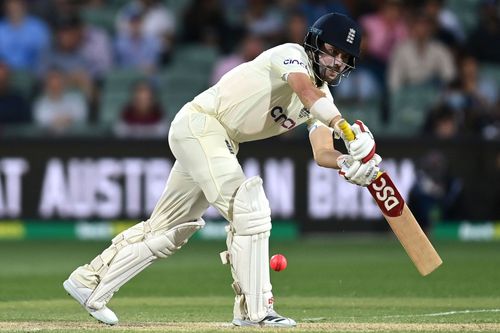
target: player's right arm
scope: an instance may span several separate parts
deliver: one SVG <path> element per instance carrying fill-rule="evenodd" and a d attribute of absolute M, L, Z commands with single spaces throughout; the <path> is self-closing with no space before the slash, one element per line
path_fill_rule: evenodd
<path fill-rule="evenodd" d="M 320 90 L 319 88 L 315 87 L 308 74 L 298 72 L 288 73 L 287 80 L 289 85 L 299 98 L 304 106 L 306 108 L 311 112 L 312 116 L 319 120 L 327 126 L 334 128 L 335 123 L 341 119 L 341 115 L 338 109 L 333 102 L 326 97 L 325 93 Z"/>
<path fill-rule="evenodd" d="M 301 46 L 294 44 L 284 44 L 283 46 L 277 47 L 271 57 L 271 71 L 288 84 L 301 101 L 305 108 L 308 109 L 313 118 L 338 132 L 340 130 L 334 125 L 341 119 L 341 115 L 338 109 L 333 102 L 333 98 L 314 85 L 312 77 L 307 64 L 309 60 L 306 54 Z M 348 151 L 355 159 L 366 161 L 373 157 L 375 144 L 373 137 L 368 131 L 360 131 L 360 133 L 356 133 L 356 140 L 348 145 Z"/>
<path fill-rule="evenodd" d="M 274 49 L 270 60 L 272 73 L 287 83 L 299 98 L 306 109 L 308 109 L 312 116 L 327 126 L 334 127 L 335 122 L 341 119 L 341 114 L 333 102 L 332 96 L 328 96 L 313 84 L 313 75 L 308 65 L 309 59 L 302 46 L 296 44 L 288 43 Z"/>
<path fill-rule="evenodd" d="M 340 112 L 331 99 L 327 98 L 324 92 L 314 86 L 309 76 L 303 73 L 298 72 L 288 73 L 287 81 L 291 88 L 296 93 L 303 104 L 310 112 L 313 117 L 329 127 L 333 128 L 338 136 L 343 138 L 341 131 L 336 125 L 342 118 Z M 356 160 L 360 160 L 366 162 L 372 159 L 375 153 L 375 143 L 372 135 L 367 126 L 360 121 L 357 121 L 353 126 L 356 136 L 356 140 L 351 143 L 345 142 L 349 152 Z"/>
<path fill-rule="evenodd" d="M 327 168 L 340 169 L 340 167 L 337 162 L 337 159 L 343 154 L 335 149 L 334 146 L 333 134 L 330 128 L 319 124 L 317 122 L 308 126 L 309 132 L 309 138 L 313 154 L 314 160 L 319 166 Z"/>
<path fill-rule="evenodd" d="M 344 155 L 340 152 L 335 150 L 332 130 L 316 120 L 315 122 L 308 124 L 309 134 L 309 138 L 311 145 L 314 159 L 319 166 L 327 168 L 340 169 L 339 174 L 344 177 L 347 181 L 360 186 L 367 186 L 373 182 L 378 174 L 381 160 L 380 156 L 376 154 L 366 163 L 362 163 L 353 159 L 351 155 Z"/>

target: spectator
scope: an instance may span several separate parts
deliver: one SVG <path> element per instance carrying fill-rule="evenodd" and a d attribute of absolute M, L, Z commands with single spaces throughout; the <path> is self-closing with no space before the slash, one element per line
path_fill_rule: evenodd
<path fill-rule="evenodd" d="M 42 21 L 26 13 L 26 5 L 24 0 L 7 0 L 4 2 L 5 18 L 0 21 L 0 58 L 4 60 L 8 66 L 16 70 L 36 70 L 40 63 L 42 57 L 49 45 L 50 35 L 47 27 Z"/>
<path fill-rule="evenodd" d="M 129 19 L 131 14 L 142 13 L 142 22 L 141 27 L 143 35 L 151 35 L 156 37 L 161 43 L 162 62 L 164 63 L 168 61 L 172 48 L 176 31 L 176 22 L 175 17 L 170 10 L 159 1 L 157 0 L 134 0 L 122 8 L 118 13 L 116 23 L 118 32 L 127 34 L 130 28 Z M 205 12 L 201 10 L 197 12 L 204 14 L 199 16 L 204 16 Z"/>
<path fill-rule="evenodd" d="M 447 220 L 461 218 L 465 213 L 463 210 L 463 182 L 459 179 L 451 175 L 450 169 L 447 160 L 443 154 L 438 151 L 430 151 L 420 161 L 416 180 L 410 191 L 409 199 L 409 203 L 416 218 L 425 232 L 428 232 L 431 224 L 440 220 Z"/>
<path fill-rule="evenodd" d="M 342 100 L 346 102 L 363 102 L 372 101 L 381 97 L 382 93 L 382 88 L 378 82 L 377 78 L 372 73 L 372 72 L 362 65 L 360 66 L 356 66 L 356 71 L 352 73 L 351 72 L 347 78 L 342 79 L 342 84 L 335 87 L 335 95 L 337 100 Z"/>
<path fill-rule="evenodd" d="M 100 82 L 111 69 L 113 65 L 113 60 L 112 43 L 107 33 L 104 29 L 82 23 L 77 16 L 76 21 L 80 23 L 76 27 L 80 35 L 80 51 L 84 59 L 86 60 L 90 67 L 88 69 L 93 79 Z"/>
<path fill-rule="evenodd" d="M 390 56 L 395 46 L 408 38 L 408 27 L 404 21 L 402 3 L 400 0 L 385 0 L 381 5 L 379 9 L 376 13 L 366 15 L 359 19 L 364 32 L 365 53 L 364 54 L 363 64 L 369 68 L 376 76 L 382 85 L 385 83 L 385 78 L 386 66 Z"/>
<path fill-rule="evenodd" d="M 455 81 L 444 91 L 443 98 L 443 103 L 453 110 L 461 127 L 461 132 L 477 135 L 481 135 L 489 140 L 499 136 L 500 132 L 500 127 L 495 122 L 498 111 L 498 86 L 494 80 L 484 77 L 479 74 L 477 61 L 473 56 L 463 55 L 459 63 L 459 78 Z"/>
<path fill-rule="evenodd" d="M 246 9 L 248 5 L 248 0 L 219 0 L 219 1 L 224 9 L 225 16 L 231 25 L 240 25 L 244 20 L 244 16 L 246 12 Z M 284 0 L 279 0 L 282 1 Z"/>
<path fill-rule="evenodd" d="M 334 90 L 336 100 L 341 103 L 373 103 L 377 101 L 382 104 L 386 95 L 385 86 L 380 81 L 370 66 L 363 60 L 355 63 L 356 70 L 349 73 L 348 77 L 342 78 L 342 83 L 335 87 Z M 367 40 L 364 36 L 361 41 L 360 50 L 361 54 L 366 54 Z"/>
<path fill-rule="evenodd" d="M 106 32 L 99 28 L 84 24 L 78 15 L 71 15 L 67 16 L 63 15 L 57 19 L 56 28 L 56 48 L 52 50 L 49 61 L 56 62 L 50 64 L 69 70 L 73 66 L 70 64 L 74 63 L 74 67 L 80 69 L 84 63 L 85 70 L 93 80 L 100 81 L 112 67 L 112 50 L 110 41 Z"/>
<path fill-rule="evenodd" d="M 344 0 L 343 2 L 352 16 L 359 18 L 372 13 L 376 12 L 380 7 L 382 1 L 378 0 L 366 0 L 362 1 L 354 0 L 356 1 L 350 0 Z"/>
<path fill-rule="evenodd" d="M 31 121 L 31 116 L 30 111 L 24 97 L 10 86 L 10 74 L 8 66 L 4 63 L 0 61 L 0 124 L 27 123 Z"/>
<path fill-rule="evenodd" d="M 62 14 L 67 16 L 72 15 L 77 15 L 82 8 L 82 5 L 87 5 L 88 2 L 92 2 L 92 0 L 79 1 L 71 0 L 27 0 L 29 4 L 30 11 L 36 15 L 40 18 L 51 27 L 56 26 L 60 15 Z"/>
<path fill-rule="evenodd" d="M 468 49 L 472 51 L 476 58 L 480 61 L 495 63 L 500 63 L 500 47 L 498 47 L 500 39 L 500 19 L 497 7 L 499 2 L 496 0 L 480 0 L 479 15 L 480 19 L 478 28 L 472 32 L 468 39 Z"/>
<path fill-rule="evenodd" d="M 74 86 L 84 93 L 89 100 L 92 100 L 94 96 L 93 78 L 90 69 L 92 68 L 91 61 L 87 59 L 82 51 L 82 37 L 81 22 L 78 17 L 72 16 L 68 17 L 61 17 L 58 21 L 56 29 L 55 44 L 45 61 L 42 71 L 42 76 L 46 72 L 48 68 L 57 68 L 67 76 L 67 82 L 70 86 Z"/>
<path fill-rule="evenodd" d="M 489 109 L 495 106 L 499 101 L 499 87 L 495 80 L 492 79 L 481 74 L 479 70 L 479 65 L 477 59 L 470 55 L 464 54 L 459 60 L 459 74 L 463 89 L 465 93 L 475 99 L 482 108 Z"/>
<path fill-rule="evenodd" d="M 429 114 L 426 120 L 424 127 L 424 131 L 433 136 L 440 139 L 453 139 L 457 137 L 460 133 L 460 117 L 449 107 L 443 104 L 438 104 Z"/>
<path fill-rule="evenodd" d="M 199 43 L 220 48 L 226 50 L 232 49 L 228 46 L 232 41 L 230 38 L 231 33 L 229 25 L 225 17 L 224 11 L 217 0 L 195 0 L 187 7 L 183 17 L 183 41 L 189 43 Z"/>
<path fill-rule="evenodd" d="M 249 0 L 245 15 L 245 30 L 252 34 L 259 36 L 268 42 L 272 45 L 276 45 L 278 43 L 283 30 L 283 20 L 281 13 L 273 8 L 269 2 L 265 0 Z"/>
<path fill-rule="evenodd" d="M 157 99 L 153 86 L 148 81 L 138 81 L 133 88 L 133 98 L 124 108 L 122 112 L 120 121 L 115 128 L 116 135 L 123 137 L 133 137 L 137 138 L 154 137 L 166 137 L 168 130 L 168 124 L 165 120 L 163 111 Z"/>
<path fill-rule="evenodd" d="M 88 111 L 85 99 L 82 94 L 76 91 L 69 91 L 66 87 L 64 74 L 60 71 L 56 69 L 50 69 L 45 78 L 43 94 L 35 101 L 33 113 L 35 122 L 40 126 L 56 134 L 66 133 L 74 126 L 86 123 L 88 116 Z"/>
<path fill-rule="evenodd" d="M 422 10 L 437 23 L 435 35 L 438 40 L 451 47 L 457 48 L 457 47 L 465 42 L 465 33 L 460 22 L 457 17 L 452 11 L 445 7 L 444 0 L 426 0 Z"/>
<path fill-rule="evenodd" d="M 105 6 L 106 5 L 106 1 L 104 0 L 87 0 L 85 4 L 85 6 L 97 8 L 101 8 Z"/>
<path fill-rule="evenodd" d="M 317 19 L 323 15 L 328 13 L 335 12 L 340 13 L 345 15 L 349 15 L 348 10 L 342 2 L 338 0 L 330 0 L 326 1 L 322 0 L 306 0 L 300 2 L 299 6 L 299 10 L 307 17 L 308 26 L 312 26 Z"/>
<path fill-rule="evenodd" d="M 456 70 L 452 56 L 449 50 L 441 43 L 432 39 L 434 22 L 427 16 L 420 13 L 413 18 L 410 38 L 397 46 L 391 57 L 389 64 L 388 81 L 389 87 L 392 92 L 399 90 L 403 86 L 410 85 L 423 84 L 437 80 L 438 82 L 445 83 L 450 82 L 455 76 Z"/>
<path fill-rule="evenodd" d="M 262 52 L 264 51 L 264 42 L 260 37 L 252 35 L 247 35 L 243 40 L 237 51 L 225 57 L 219 59 L 215 64 L 211 79 L 211 85 L 215 84 L 223 75 L 235 67 L 242 63 L 247 62 L 252 60 Z"/>
<path fill-rule="evenodd" d="M 142 29 L 142 17 L 141 13 L 135 13 L 130 15 L 129 20 L 129 26 L 127 30 L 119 32 L 119 33 L 116 43 L 116 52 L 118 65 L 123 67 L 139 69 L 149 73 L 153 71 L 159 65 L 161 49 L 161 42 L 156 36 L 149 34 L 145 34 Z"/>
<path fill-rule="evenodd" d="M 304 14 L 298 11 L 294 11 L 286 17 L 287 27 L 285 30 L 285 38 L 284 42 L 296 43 L 302 45 L 304 41 L 304 36 L 306 35 L 308 27 L 307 23 L 307 19 Z"/>

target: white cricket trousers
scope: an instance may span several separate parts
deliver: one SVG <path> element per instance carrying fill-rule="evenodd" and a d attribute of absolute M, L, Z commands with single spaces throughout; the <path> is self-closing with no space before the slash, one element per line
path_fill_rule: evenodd
<path fill-rule="evenodd" d="M 149 219 L 130 228 L 141 228 L 153 233 L 161 233 L 183 223 L 195 220 L 201 217 L 210 204 L 217 208 L 223 217 L 229 221 L 232 214 L 231 210 L 232 198 L 239 187 L 246 179 L 241 167 L 236 157 L 238 145 L 229 138 L 223 126 L 212 116 L 198 111 L 189 103 L 178 112 L 172 123 L 169 135 L 169 145 L 176 160 L 170 174 L 164 191 Z M 89 264 L 78 267 L 71 276 L 93 290 L 100 281 L 101 274 L 116 255 L 117 249 L 112 245 L 99 255 Z M 143 224 L 148 224 L 146 229 Z"/>

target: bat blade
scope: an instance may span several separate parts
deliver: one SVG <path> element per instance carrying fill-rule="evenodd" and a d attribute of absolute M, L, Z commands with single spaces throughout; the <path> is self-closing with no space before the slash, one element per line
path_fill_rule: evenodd
<path fill-rule="evenodd" d="M 368 188 L 378 205 L 391 228 L 418 270 L 422 276 L 428 275 L 442 264 L 442 260 L 421 228 L 387 173 L 383 172 Z"/>
<path fill-rule="evenodd" d="M 417 222 L 408 206 L 404 204 L 403 210 L 401 215 L 396 217 L 384 216 L 391 228 L 422 276 L 426 276 L 435 270 L 442 264 L 442 260 L 437 252 Z"/>
<path fill-rule="evenodd" d="M 376 179 L 368 188 L 388 223 L 420 273 L 421 275 L 425 276 L 429 274 L 442 264 L 441 259 L 409 209 L 404 200 L 387 173 L 381 171 Z M 354 140 L 355 136 L 350 126 L 344 118 L 337 123 L 339 127 L 348 141 Z"/>

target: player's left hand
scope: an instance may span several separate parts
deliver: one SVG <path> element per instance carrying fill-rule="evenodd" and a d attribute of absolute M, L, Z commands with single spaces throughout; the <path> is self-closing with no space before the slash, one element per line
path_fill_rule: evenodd
<path fill-rule="evenodd" d="M 351 127 L 351 128 L 355 135 L 355 140 L 351 141 L 347 146 L 349 153 L 354 159 L 363 163 L 367 163 L 369 161 L 374 157 L 376 148 L 374 138 L 371 132 L 365 124 L 361 120 L 356 120 L 354 124 Z"/>
<path fill-rule="evenodd" d="M 374 155 L 366 164 L 354 159 L 351 155 L 342 155 L 337 158 L 337 163 L 341 168 L 338 173 L 345 178 L 349 182 L 361 186 L 367 186 L 371 184 L 376 178 L 380 170 L 379 165 L 382 159 L 378 154 L 374 154 Z"/>

